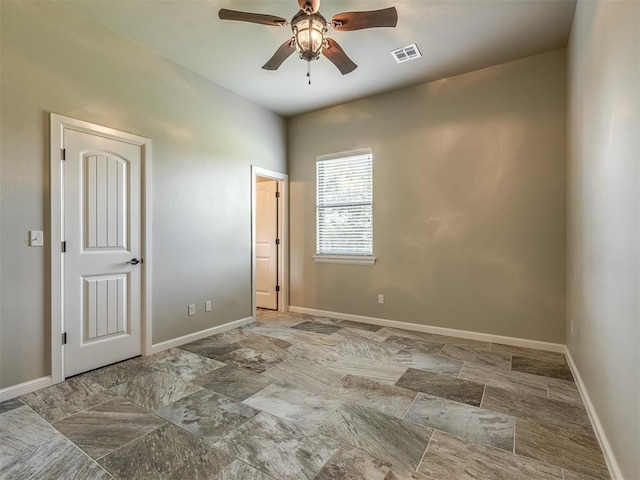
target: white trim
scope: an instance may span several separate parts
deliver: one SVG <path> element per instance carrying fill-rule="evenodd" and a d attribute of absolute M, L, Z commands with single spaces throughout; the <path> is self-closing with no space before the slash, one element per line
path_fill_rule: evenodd
<path fill-rule="evenodd" d="M 289 234 L 288 219 L 289 215 L 288 210 L 289 186 L 288 174 L 278 172 L 252 165 L 251 170 L 251 306 L 251 310 L 254 320 L 257 314 L 256 289 L 256 263 L 255 254 L 256 232 L 256 191 L 257 177 L 273 179 L 278 182 L 280 194 L 279 208 L 278 235 L 280 242 L 278 273 L 278 283 L 280 287 L 278 298 L 278 310 L 285 313 L 288 309 L 289 295 L 289 251 L 288 240 Z"/>
<path fill-rule="evenodd" d="M 316 162 L 329 160 L 338 159 L 346 157 L 367 156 L 373 156 L 373 149 L 368 147 L 366 148 L 362 148 L 351 150 L 320 155 L 316 157 Z"/>
<path fill-rule="evenodd" d="M 288 308 L 292 312 L 350 320 L 359 322 L 433 334 L 445 335 L 468 339 L 536 349 L 560 353 L 564 353 L 566 349 L 565 345 L 560 344 L 519 338 L 462 330 L 411 323 L 366 316 L 320 310 L 294 306 Z"/>
<path fill-rule="evenodd" d="M 150 350 L 150 354 L 153 354 L 191 342 L 207 337 L 211 335 L 223 332 L 255 322 L 253 317 L 247 317 L 229 323 L 209 328 L 204 330 L 179 337 L 152 345 Z"/>
<path fill-rule="evenodd" d="M 565 346 L 565 353 L 569 367 L 573 375 L 577 387 L 587 412 L 605 459 L 610 474 L 613 480 L 625 480 L 614 454 L 613 450 L 591 400 L 585 385 L 580 374 L 577 366 L 568 347 Z"/>
<path fill-rule="evenodd" d="M 54 383 L 51 376 L 47 376 L 25 382 L 2 389 L 0 389 L 0 402 L 33 392 L 50 386 Z"/>
<path fill-rule="evenodd" d="M 376 260 L 376 256 L 364 256 L 332 255 L 314 255 L 313 258 L 316 263 L 330 263 L 343 264 L 366 265 L 374 265 Z"/>
<path fill-rule="evenodd" d="M 143 355 L 148 355 L 152 348 L 152 288 L 151 255 L 152 251 L 151 232 L 151 184 L 152 141 L 147 138 L 64 116 L 50 113 L 50 220 L 48 237 L 51 271 L 51 383 L 58 383 L 64 380 L 64 351 L 61 341 L 63 326 L 62 301 L 63 295 L 63 269 L 60 250 L 60 243 L 64 238 L 62 212 L 62 164 L 60 156 L 63 147 L 64 129 L 66 128 L 136 145 L 141 147 L 142 175 L 143 182 L 142 189 L 142 257 L 146 260 L 142 265 L 143 272 L 142 317 L 142 342 L 141 349 Z"/>

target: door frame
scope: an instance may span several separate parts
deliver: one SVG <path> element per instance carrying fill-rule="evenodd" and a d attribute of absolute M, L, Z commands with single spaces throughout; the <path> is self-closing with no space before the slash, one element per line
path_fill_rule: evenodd
<path fill-rule="evenodd" d="M 288 311 L 289 299 L 289 262 L 288 239 L 289 234 L 288 227 L 288 175 L 282 173 L 252 165 L 251 170 L 251 289 L 252 318 L 257 319 L 256 290 L 256 195 L 257 177 L 267 178 L 277 181 L 280 194 L 278 205 L 278 230 L 277 234 L 280 241 L 278 253 L 278 284 L 280 288 L 278 299 L 277 311 L 284 312 Z"/>
<path fill-rule="evenodd" d="M 52 384 L 64 381 L 64 347 L 62 343 L 62 332 L 64 332 L 64 316 L 63 307 L 64 283 L 61 244 L 64 239 L 64 218 L 63 185 L 62 150 L 65 129 L 78 131 L 124 142 L 141 147 L 141 200 L 142 222 L 141 228 L 142 248 L 141 256 L 147 260 L 142 265 L 141 315 L 142 355 L 151 354 L 152 330 L 152 322 L 151 215 L 151 185 L 152 141 L 147 138 L 57 114 L 50 113 L 50 213 L 49 232 L 47 239 L 49 245 L 50 273 L 51 354 L 51 372 Z"/>

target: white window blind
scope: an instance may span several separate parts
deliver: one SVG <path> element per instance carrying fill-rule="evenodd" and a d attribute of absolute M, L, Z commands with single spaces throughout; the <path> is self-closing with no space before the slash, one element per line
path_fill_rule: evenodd
<path fill-rule="evenodd" d="M 373 166 L 372 153 L 369 149 L 366 153 L 347 153 L 341 156 L 324 160 L 320 158 L 316 164 L 317 196 L 316 200 L 317 214 L 316 222 L 317 242 L 317 255 L 371 256 L 373 252 Z"/>

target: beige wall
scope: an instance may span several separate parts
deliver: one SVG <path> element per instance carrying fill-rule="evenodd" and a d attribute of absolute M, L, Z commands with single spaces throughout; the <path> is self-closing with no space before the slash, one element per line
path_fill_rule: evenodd
<path fill-rule="evenodd" d="M 142 47 L 100 27 L 53 2 L 17 2 L 1 0 L 1 99 L 0 296 L 0 389 L 50 374 L 48 292 L 46 249 L 27 247 L 27 230 L 46 229 L 48 190 L 48 112 L 54 112 L 152 138 L 153 142 L 152 216 L 153 246 L 153 339 L 156 343 L 251 315 L 250 200 L 250 164 L 286 172 L 284 119 L 245 100 Z M 189 318 L 186 314 L 188 303 L 197 304 L 197 315 Z M 213 312 L 204 313 L 204 301 L 213 299 Z"/>
<path fill-rule="evenodd" d="M 562 343 L 565 337 L 565 205 L 566 98 L 565 51 L 561 50 L 303 115 L 289 120 L 289 166 L 291 193 L 291 305 L 450 328 Z M 374 253 L 378 260 L 373 267 L 314 263 L 315 243 L 315 156 L 358 148 L 372 146 L 374 154 Z M 385 305 L 377 304 L 378 293 L 385 294 Z"/>
<path fill-rule="evenodd" d="M 579 1 L 571 34 L 568 58 L 569 95 L 568 218 L 568 306 L 567 343 L 624 477 L 629 480 L 640 479 L 640 295 L 640 1 Z M 571 322 L 575 331 L 571 335 Z"/>

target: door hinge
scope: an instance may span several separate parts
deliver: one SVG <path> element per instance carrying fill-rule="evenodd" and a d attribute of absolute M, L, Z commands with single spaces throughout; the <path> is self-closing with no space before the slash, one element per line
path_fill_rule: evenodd
<path fill-rule="evenodd" d="M 67 333 L 65 332 L 63 333 L 62 334 L 62 345 L 66 345 L 67 343 Z"/>
<path fill-rule="evenodd" d="M 62 149 L 61 150 L 61 160 L 66 161 L 66 149 L 64 148 Z"/>
<path fill-rule="evenodd" d="M 276 198 L 280 198 L 280 192 L 278 191 L 276 191 L 276 195 L 275 193 Z"/>
<path fill-rule="evenodd" d="M 278 292 L 280 291 L 280 287 L 278 284 L 275 289 L 277 293 Z"/>
<path fill-rule="evenodd" d="M 277 244 L 275 245 L 280 245 L 280 240 L 278 237 L 275 242 Z"/>
<path fill-rule="evenodd" d="M 62 241 L 61 244 L 61 253 L 66 253 L 66 241 Z"/>

